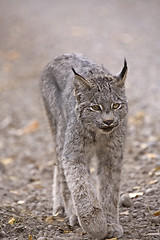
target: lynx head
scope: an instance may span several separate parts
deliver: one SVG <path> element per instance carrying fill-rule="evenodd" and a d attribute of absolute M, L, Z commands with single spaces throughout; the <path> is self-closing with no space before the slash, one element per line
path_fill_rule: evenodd
<path fill-rule="evenodd" d="M 82 77 L 78 72 L 72 68 L 74 75 L 74 84 L 75 94 L 77 105 L 77 110 L 79 113 L 79 115 L 85 124 L 93 130 L 98 129 L 102 131 L 100 132 L 107 133 L 111 132 L 122 123 L 125 118 L 127 113 L 127 102 L 125 94 L 125 90 L 124 86 L 127 73 L 127 63 L 124 59 L 124 66 L 122 70 L 119 75 L 115 76 L 110 75 L 104 68 L 99 68 L 95 69 L 95 64 L 93 69 L 89 68 L 85 72 Z"/>

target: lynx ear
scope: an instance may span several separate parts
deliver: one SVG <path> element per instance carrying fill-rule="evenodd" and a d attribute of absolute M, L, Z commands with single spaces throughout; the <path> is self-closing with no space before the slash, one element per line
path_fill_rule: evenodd
<path fill-rule="evenodd" d="M 114 78 L 116 78 L 115 85 L 119 87 L 123 87 L 124 85 L 127 74 L 128 69 L 127 64 L 127 62 L 125 58 L 124 61 L 124 66 L 122 70 L 119 75 Z"/>
<path fill-rule="evenodd" d="M 89 90 L 91 89 L 91 82 L 90 84 L 87 80 L 77 73 L 76 72 L 73 67 L 72 70 L 75 76 L 75 80 L 76 80 L 74 84 L 76 85 L 74 86 L 79 85 L 81 85 L 85 87 Z"/>

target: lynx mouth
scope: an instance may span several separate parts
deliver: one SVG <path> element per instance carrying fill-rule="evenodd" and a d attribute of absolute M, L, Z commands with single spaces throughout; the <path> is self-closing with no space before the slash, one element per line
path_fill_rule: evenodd
<path fill-rule="evenodd" d="M 102 132 L 106 132 L 107 133 L 112 132 L 115 128 L 117 126 L 106 126 L 104 127 L 100 127 L 100 129 Z"/>

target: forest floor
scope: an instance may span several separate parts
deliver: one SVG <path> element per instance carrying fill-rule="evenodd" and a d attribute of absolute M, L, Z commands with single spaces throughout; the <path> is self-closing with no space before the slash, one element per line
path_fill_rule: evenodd
<path fill-rule="evenodd" d="M 160 5 L 159 1 L 150 1 L 146 6 L 146 1 L 134 1 L 130 6 L 130 1 L 123 0 L 117 1 L 79 1 L 75 3 L 73 0 L 65 1 L 37 0 L 33 1 L 1 0 L 0 19 L 2 23 L 0 27 L 1 32 L 0 43 L 0 63 L 1 67 L 0 82 L 0 207 L 0 239 L 7 240 L 59 240 L 91 240 L 91 238 L 78 227 L 69 226 L 68 220 L 59 216 L 52 216 L 52 185 L 54 156 L 52 138 L 39 93 L 39 79 L 44 66 L 53 58 L 60 53 L 73 52 L 81 52 L 97 62 L 103 63 L 109 69 L 121 69 L 124 54 L 129 62 L 129 73 L 127 81 L 127 92 L 129 103 L 128 130 L 122 180 L 121 196 L 127 193 L 127 201 L 122 199 L 120 207 L 120 222 L 124 229 L 124 236 L 120 239 L 125 240 L 132 239 L 151 240 L 160 239 L 160 103 L 159 63 L 160 41 L 159 25 L 160 21 L 159 9 Z M 129 206 L 127 206 L 129 199 L 131 199 Z"/>

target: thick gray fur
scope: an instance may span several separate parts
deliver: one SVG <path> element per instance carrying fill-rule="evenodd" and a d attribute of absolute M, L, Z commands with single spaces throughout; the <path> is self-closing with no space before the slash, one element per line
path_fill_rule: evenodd
<path fill-rule="evenodd" d="M 128 109 L 124 85 L 127 69 L 127 64 L 125 60 L 123 71 L 117 76 L 112 76 L 103 66 L 95 64 L 80 54 L 66 54 L 58 57 L 53 61 L 47 65 L 43 73 L 40 85 L 41 87 L 41 92 L 54 139 L 56 156 L 57 157 L 54 169 L 53 198 L 53 212 L 64 211 L 68 217 L 71 225 L 79 223 L 83 230 L 95 238 L 100 239 L 115 237 L 119 237 L 123 235 L 123 230 L 119 223 L 118 209 L 123 153 L 126 132 L 127 114 Z M 94 159 L 94 178 L 90 170 L 91 163 L 93 167 L 92 159 Z"/>

